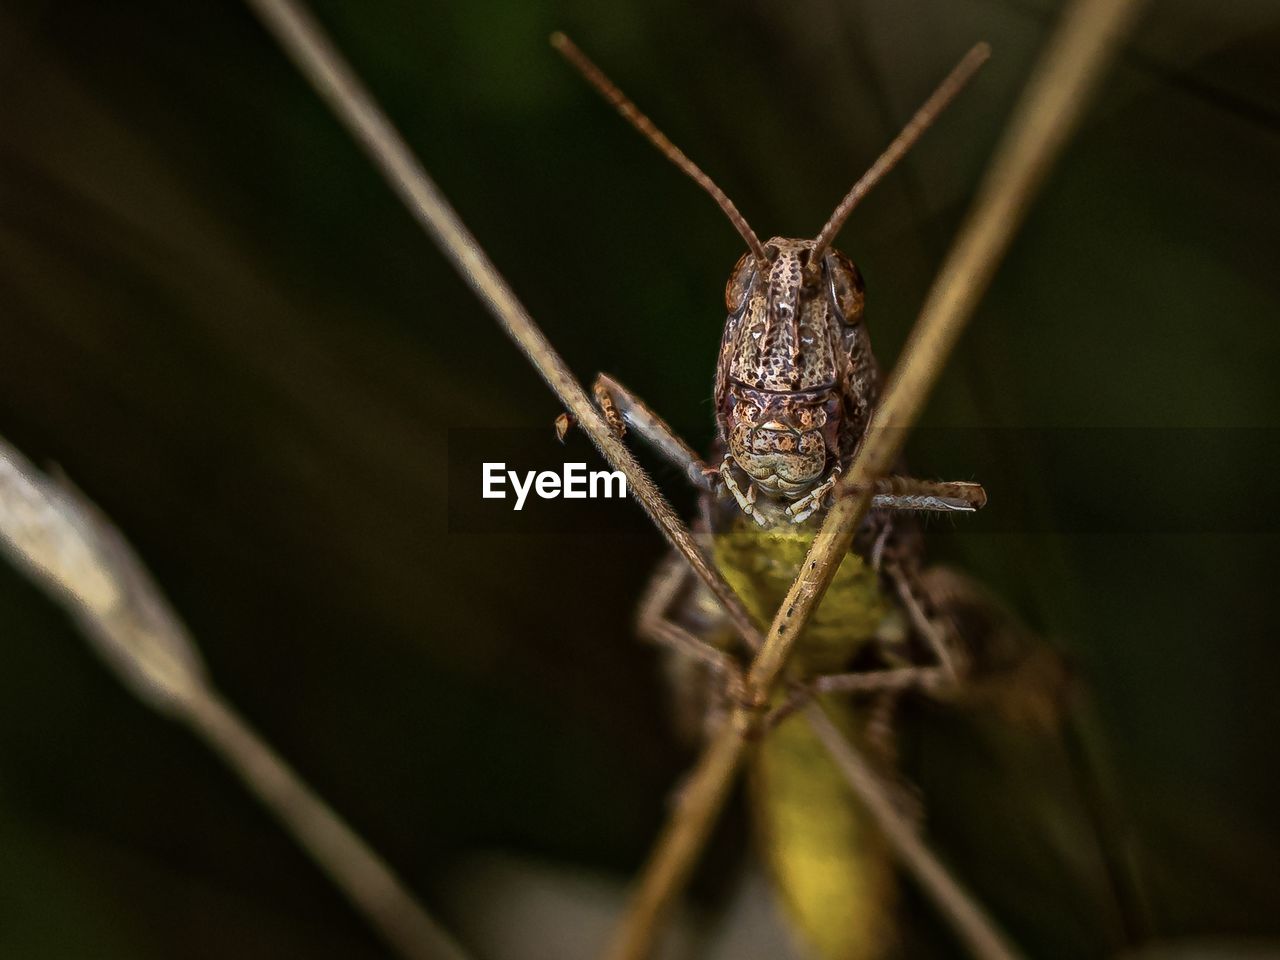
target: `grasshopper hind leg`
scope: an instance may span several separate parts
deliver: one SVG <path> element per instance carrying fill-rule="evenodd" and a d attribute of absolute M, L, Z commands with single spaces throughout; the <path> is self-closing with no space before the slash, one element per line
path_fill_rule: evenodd
<path fill-rule="evenodd" d="M 680 556 L 672 551 L 661 563 L 646 588 L 637 612 L 636 629 L 641 639 L 660 645 L 668 654 L 664 666 L 672 693 L 676 729 L 691 742 L 697 742 L 722 720 L 741 680 L 741 671 L 736 660 L 722 647 L 732 636 L 730 627 L 717 602 Z"/>
<path fill-rule="evenodd" d="M 881 569 L 897 596 L 914 636 L 922 643 L 928 663 L 890 664 L 883 668 L 815 677 L 808 684 L 808 693 L 842 693 L 866 696 L 899 695 L 915 690 L 940 700 L 991 707 L 1012 721 L 1044 729 L 1054 728 L 1066 711 L 1071 679 L 1062 658 L 1038 641 L 976 582 L 949 567 L 934 567 L 919 571 L 903 563 L 886 562 Z"/>
<path fill-rule="evenodd" d="M 919 572 L 914 587 L 923 609 L 945 638 L 958 670 L 957 699 L 983 706 L 990 706 L 1014 723 L 1048 730 L 1058 725 L 1069 709 L 1068 701 L 1073 687 L 1069 668 L 1063 657 L 1034 635 L 978 582 L 949 566 L 934 566 Z"/>

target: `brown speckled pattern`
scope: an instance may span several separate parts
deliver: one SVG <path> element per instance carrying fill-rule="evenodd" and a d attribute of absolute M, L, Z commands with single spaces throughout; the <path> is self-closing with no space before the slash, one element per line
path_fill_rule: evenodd
<path fill-rule="evenodd" d="M 878 372 L 862 322 L 863 284 L 856 268 L 847 256 L 831 249 L 817 271 L 808 267 L 813 240 L 772 238 L 765 247 L 771 261 L 763 271 L 749 255 L 739 260 L 726 287 L 727 318 L 717 367 L 715 399 L 721 438 L 735 462 L 766 494 L 794 500 L 821 481 L 836 465 L 847 465 L 867 423 L 878 389 Z"/>
<path fill-rule="evenodd" d="M 766 276 L 751 283 L 744 314 L 739 325 L 729 377 L 744 385 L 772 392 L 814 390 L 835 384 L 840 365 L 832 335 L 833 319 L 830 299 L 821 283 L 804 284 L 804 268 L 813 241 L 775 238 L 766 245 L 767 252 L 778 251 Z M 748 260 L 747 269 L 756 274 L 755 265 Z"/>

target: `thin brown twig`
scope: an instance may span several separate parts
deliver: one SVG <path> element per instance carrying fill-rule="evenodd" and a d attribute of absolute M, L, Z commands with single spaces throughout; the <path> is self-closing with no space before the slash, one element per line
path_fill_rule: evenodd
<path fill-rule="evenodd" d="M 183 718 L 225 761 L 257 797 L 273 813 L 327 875 L 337 881 L 360 912 L 399 955 L 416 960 L 466 960 L 463 951 L 421 907 L 382 858 L 331 809 L 215 690 L 205 689 L 190 701 Z"/>
<path fill-rule="evenodd" d="M 163 714 L 186 724 L 212 748 L 276 817 L 393 950 L 407 960 L 465 960 L 465 954 L 415 900 L 393 871 L 331 808 L 326 805 L 219 694 L 210 681 L 192 637 L 121 533 L 86 499 L 68 484 L 49 479 L 0 439 L 0 551 L 72 613 L 93 648 L 137 697 Z"/>
<path fill-rule="evenodd" d="M 312 16 L 295 0 L 246 0 L 295 64 L 365 150 L 398 195 L 544 379 L 611 466 L 625 474 L 630 491 L 670 543 L 705 582 L 727 612 L 738 632 L 754 650 L 759 648 L 764 639 L 739 598 L 707 558 L 682 520 L 620 439 L 616 437 L 581 386 L 383 112 Z"/>
<path fill-rule="evenodd" d="M 748 696 L 765 703 L 774 689 L 796 641 L 850 547 L 857 526 L 868 509 L 875 481 L 888 473 L 958 337 L 971 316 L 1029 208 L 1032 199 L 1064 145 L 1113 50 L 1140 7 L 1140 0 L 1077 0 L 1054 33 L 992 159 L 971 210 L 936 279 L 853 464 L 837 488 L 837 496 L 747 675 Z M 649 955 L 658 929 L 689 875 L 730 787 L 720 779 L 734 777 L 745 748 L 742 735 L 752 724 L 740 711 L 716 736 L 692 771 L 646 864 L 607 956 L 611 960 L 642 960 Z M 954 916 L 953 904 L 937 902 L 945 916 Z"/>

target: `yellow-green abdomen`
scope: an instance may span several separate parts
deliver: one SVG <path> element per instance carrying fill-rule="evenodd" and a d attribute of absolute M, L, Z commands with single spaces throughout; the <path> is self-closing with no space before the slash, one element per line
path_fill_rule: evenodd
<path fill-rule="evenodd" d="M 762 849 L 793 924 L 812 954 L 822 960 L 872 960 L 887 956 L 894 942 L 895 879 L 885 842 L 803 719 L 795 716 L 771 731 L 758 746 L 749 771 L 753 815 Z M 801 637 L 791 664 L 793 675 L 838 672 L 875 633 L 893 609 L 880 590 L 878 577 L 858 556 L 845 558 L 823 602 Z M 793 581 L 813 534 L 791 529 L 739 530 L 715 536 L 716 563 L 759 621 L 769 623 Z M 832 699 L 826 704 L 849 737 L 859 740 L 861 723 L 858 713 L 845 699 Z"/>

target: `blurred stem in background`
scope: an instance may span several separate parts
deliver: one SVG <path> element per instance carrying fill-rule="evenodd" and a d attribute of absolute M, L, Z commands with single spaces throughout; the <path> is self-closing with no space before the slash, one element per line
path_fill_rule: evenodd
<path fill-rule="evenodd" d="M 206 742 L 278 819 L 377 932 L 400 955 L 411 960 L 466 960 L 461 950 L 415 900 L 389 867 L 275 752 L 213 688 L 193 640 L 125 539 L 89 501 L 67 483 L 47 478 L 4 441 L 0 439 L 0 543 L 14 564 L 70 612 L 95 650 L 138 698 L 162 714 L 185 724 Z"/>

